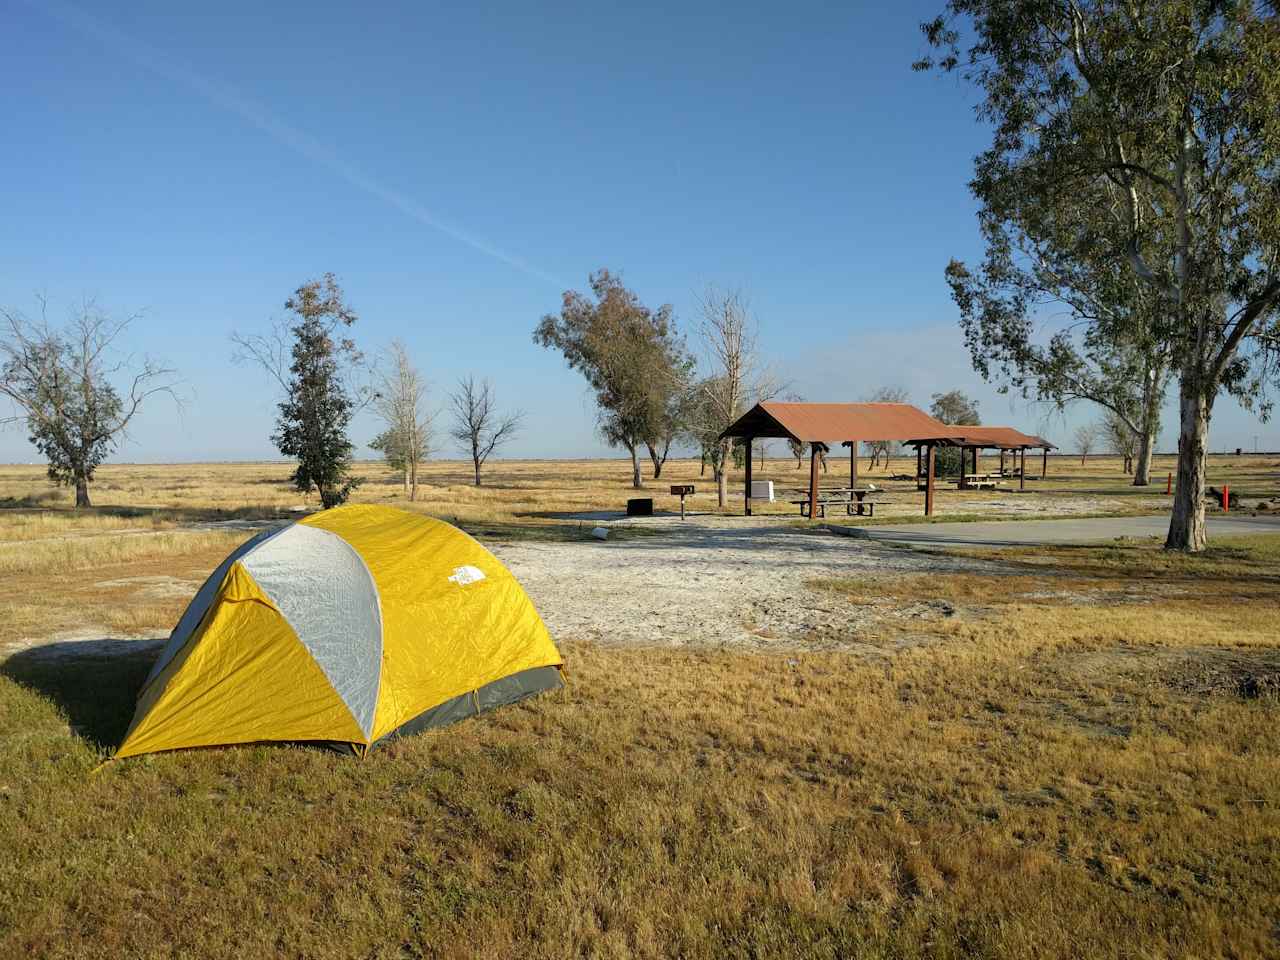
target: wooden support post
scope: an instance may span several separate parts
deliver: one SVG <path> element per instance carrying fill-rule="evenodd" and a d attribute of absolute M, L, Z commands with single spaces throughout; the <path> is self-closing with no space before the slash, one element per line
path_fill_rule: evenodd
<path fill-rule="evenodd" d="M 1019 490 L 1025 490 L 1026 466 L 1026 449 L 1025 447 L 1021 449 L 1021 464 L 1019 472 Z"/>
<path fill-rule="evenodd" d="M 1042 473 L 1041 478 L 1042 480 L 1047 478 L 1047 465 L 1048 449 L 1047 447 L 1043 449 L 1042 462 Z"/>
<path fill-rule="evenodd" d="M 916 478 L 919 479 L 922 473 L 922 445 L 917 445 L 917 459 Z"/>
<path fill-rule="evenodd" d="M 972 473 L 976 475 L 979 471 L 979 448 L 975 446 L 972 452 Z"/>
<path fill-rule="evenodd" d="M 925 458 L 926 464 L 925 515 L 930 517 L 933 513 L 934 499 L 934 481 L 935 447 L 931 442 L 927 447 L 927 452 Z"/>
<path fill-rule="evenodd" d="M 1000 475 L 1003 477 L 1005 473 L 1005 456 L 1006 452 L 1004 448 L 1002 447 L 999 452 L 999 467 Z"/>
<path fill-rule="evenodd" d="M 811 457 L 809 491 L 809 520 L 816 520 L 818 513 L 818 454 L 819 444 L 815 441 L 811 446 Z"/>
<path fill-rule="evenodd" d="M 856 487 L 858 483 L 858 441 L 854 440 L 850 442 L 850 487 Z"/>
<path fill-rule="evenodd" d="M 747 436 L 746 441 L 745 478 L 745 494 L 744 499 L 746 516 L 752 516 L 752 482 L 753 460 L 753 447 L 754 443 L 753 438 Z"/>

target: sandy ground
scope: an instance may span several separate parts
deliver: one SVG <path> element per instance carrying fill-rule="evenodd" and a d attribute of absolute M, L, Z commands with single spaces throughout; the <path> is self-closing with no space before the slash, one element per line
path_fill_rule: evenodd
<path fill-rule="evenodd" d="M 883 615 L 808 586 L 816 579 L 890 572 L 910 573 L 991 569 L 993 565 L 964 559 L 941 557 L 821 532 L 803 532 L 783 523 L 707 517 L 687 520 L 652 518 L 641 525 L 661 528 L 662 536 L 599 542 L 488 544 L 522 582 L 554 636 L 611 643 L 740 647 L 858 647 L 860 631 Z M 894 616 L 928 618 L 951 615 L 947 603 L 911 605 L 897 610 Z"/>
<path fill-rule="evenodd" d="M 954 612 L 946 602 L 908 604 L 888 610 L 852 604 L 809 585 L 816 579 L 876 574 L 992 569 L 993 563 L 933 555 L 889 545 L 796 528 L 779 518 L 744 519 L 703 516 L 683 521 L 660 516 L 639 521 L 613 520 L 604 525 L 612 529 L 638 525 L 656 529 L 657 536 L 595 540 L 586 535 L 593 524 L 583 526 L 583 539 L 566 542 L 487 542 L 487 546 L 508 566 L 525 587 L 554 637 L 612 644 L 644 644 L 769 649 L 870 649 L 859 636 L 887 615 L 906 621 L 951 616 Z M 0 656 L 39 646 L 51 657 L 102 656 L 126 647 L 135 651 L 154 642 L 155 635 L 112 639 L 109 629 L 87 621 L 72 631 L 5 644 Z M 100 582 L 101 587 L 133 586 L 141 600 L 192 595 L 199 584 L 190 580 L 153 575 Z M 907 634 L 900 645 L 918 643 Z"/>

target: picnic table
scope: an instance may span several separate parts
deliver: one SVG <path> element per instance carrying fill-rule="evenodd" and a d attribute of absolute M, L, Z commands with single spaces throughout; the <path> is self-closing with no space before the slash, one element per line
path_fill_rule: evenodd
<path fill-rule="evenodd" d="M 981 473 L 967 473 L 961 475 L 960 479 L 956 481 L 958 489 L 995 489 L 999 480 L 1004 478 L 1001 474 Z"/>
<path fill-rule="evenodd" d="M 846 516 L 873 516 L 877 501 L 866 499 L 867 495 L 878 491 L 870 487 L 838 487 L 819 490 L 817 504 L 818 516 L 825 519 L 827 507 L 843 505 L 846 509 Z M 802 517 L 809 517 L 809 498 L 807 489 L 794 491 L 802 496 L 788 502 L 798 506 Z"/>

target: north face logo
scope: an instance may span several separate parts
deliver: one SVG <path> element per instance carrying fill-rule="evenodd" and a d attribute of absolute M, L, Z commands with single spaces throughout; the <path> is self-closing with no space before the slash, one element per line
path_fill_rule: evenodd
<path fill-rule="evenodd" d="M 479 569 L 470 565 L 464 565 L 456 568 L 451 576 L 446 579 L 461 586 L 463 586 L 486 579 L 485 574 Z"/>

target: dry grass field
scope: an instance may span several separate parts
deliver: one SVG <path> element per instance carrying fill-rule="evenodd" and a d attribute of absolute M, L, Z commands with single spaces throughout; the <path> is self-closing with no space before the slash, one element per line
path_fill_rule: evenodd
<path fill-rule="evenodd" d="M 695 511 L 717 510 L 711 473 L 700 474 L 698 461 L 671 460 L 659 481 L 648 480 L 646 492 L 638 494 L 629 484 L 629 463 L 620 459 L 583 461 L 494 461 L 486 468 L 483 487 L 472 486 L 470 463 L 437 460 L 425 466 L 416 508 L 465 522 L 514 521 L 533 525 L 557 521 L 557 514 L 623 509 L 628 496 L 655 495 L 657 509 L 678 509 L 678 500 L 667 493 L 670 483 L 693 483 L 699 488 L 688 504 Z M 100 517 L 92 523 L 123 530 L 185 521 L 283 515 L 306 504 L 286 481 L 292 466 L 282 463 L 174 465 L 107 465 L 99 469 L 92 493 Z M 1157 456 L 1150 488 L 1133 488 L 1117 457 L 1093 456 L 1083 465 L 1075 455 L 1050 456 L 1047 480 L 1039 479 L 1040 457 L 1029 457 L 1026 490 L 1018 491 L 1016 479 L 1004 481 L 1005 489 L 961 492 L 940 481 L 936 511 L 938 519 L 1112 515 L 1161 512 L 1170 508 L 1164 479 L 1176 470 L 1174 456 Z M 41 538 L 82 530 L 85 520 L 60 512 L 73 501 L 69 492 L 50 486 L 40 466 L 0 466 L 0 507 L 22 508 L 0 514 L 0 539 Z M 1249 506 L 1280 495 L 1280 455 L 1211 456 L 1209 482 L 1229 484 Z M 879 486 L 885 519 L 923 520 L 923 496 L 912 482 L 888 479 L 914 470 L 914 457 L 900 456 L 872 471 L 861 457 L 859 480 Z M 797 516 L 797 509 L 784 501 L 808 486 L 808 464 L 798 471 L 795 460 L 772 457 L 755 468 L 755 479 L 774 481 L 780 502 L 756 505 L 756 513 Z M 365 482 L 354 497 L 360 502 L 404 502 L 400 484 L 380 463 L 364 462 L 356 470 Z M 848 484 L 849 459 L 832 454 L 820 484 L 833 487 Z M 741 470 L 731 474 L 729 513 L 742 511 Z M 996 469 L 997 458 L 988 454 L 980 463 L 983 471 Z"/>
<path fill-rule="evenodd" d="M 839 650 L 801 631 L 758 649 L 602 642 L 558 634 L 570 681 L 565 691 L 398 743 L 361 761 L 301 746 L 254 746 L 141 757 L 92 771 L 120 739 L 157 645 L 133 639 L 167 632 L 199 582 L 248 531 L 231 523 L 286 516 L 303 501 L 285 485 L 286 465 L 104 466 L 93 494 L 99 506 L 77 515 L 33 466 L 0 469 L 0 956 L 83 957 L 973 957 L 1242 957 L 1280 955 L 1280 536 L 1219 539 L 1205 556 L 1167 556 L 1150 543 L 998 551 L 948 559 L 947 573 L 891 564 L 894 549 L 846 539 L 826 550 L 870 551 L 858 575 L 814 576 L 809 596 L 858 641 Z M 575 514 L 620 509 L 630 492 L 624 462 L 494 462 L 484 489 L 467 486 L 465 464 L 433 463 L 418 508 L 454 520 L 490 543 L 591 553 Z M 1027 493 L 941 494 L 941 518 L 1121 514 L 1160 510 L 1164 489 L 1133 493 L 1113 460 L 1057 458 Z M 1229 482 L 1251 508 L 1280 494 L 1280 457 L 1213 458 L 1211 482 Z M 379 467 L 362 466 L 369 478 L 356 499 L 402 503 L 397 483 Z M 919 515 L 921 500 L 909 484 L 889 485 L 887 517 Z M 699 483 L 696 511 L 713 509 L 695 462 L 672 464 L 670 480 Z M 773 505 L 800 558 L 818 538 Z M 619 530 L 618 557 L 672 535 Z M 769 461 L 764 476 L 798 487 L 794 463 Z"/>

